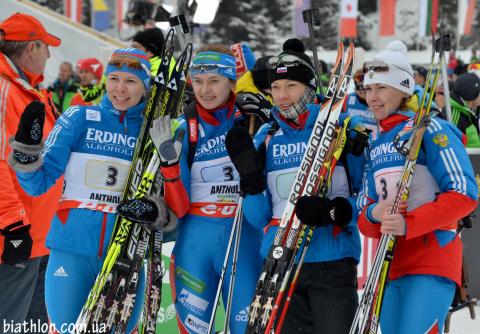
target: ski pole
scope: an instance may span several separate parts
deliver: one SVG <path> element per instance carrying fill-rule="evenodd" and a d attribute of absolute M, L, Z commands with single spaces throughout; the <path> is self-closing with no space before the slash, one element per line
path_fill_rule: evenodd
<path fill-rule="evenodd" d="M 225 315 L 224 332 L 225 334 L 229 333 L 229 324 L 231 312 L 233 298 L 234 286 L 236 276 L 236 272 L 238 259 L 238 255 L 240 243 L 241 234 L 243 219 L 243 210 L 241 204 L 243 197 L 241 197 L 239 201 L 235 218 L 238 222 L 236 227 L 235 238 L 235 246 L 233 250 L 232 261 L 232 265 L 228 295 Z"/>
<path fill-rule="evenodd" d="M 175 29 L 177 39 L 182 50 L 186 48 L 187 44 L 183 35 L 189 33 L 190 29 L 186 20 L 185 16 L 182 14 L 174 16 L 173 16 L 169 18 L 169 23 L 171 27 Z"/>
<path fill-rule="evenodd" d="M 318 56 L 317 52 L 315 39 L 314 34 L 313 25 L 320 26 L 319 16 L 319 12 L 317 8 L 305 10 L 302 13 L 303 17 L 303 21 L 308 24 L 310 42 L 313 55 L 314 64 L 316 72 L 316 77 L 319 87 L 320 91 L 323 95 L 323 89 L 321 79 L 323 73 L 322 72 L 321 66 L 319 66 Z"/>
<path fill-rule="evenodd" d="M 442 66 L 442 77 L 444 92 L 445 104 L 447 122 L 452 123 L 452 116 L 451 109 L 450 96 L 448 78 L 446 61 L 443 61 Z M 446 34 L 442 36 L 445 50 L 448 51 L 450 50 L 450 34 Z M 444 57 L 444 53 L 442 53 L 440 57 Z"/>
<path fill-rule="evenodd" d="M 238 225 L 242 223 L 241 222 L 243 218 L 243 212 L 242 207 L 243 197 L 240 197 L 239 202 L 238 200 L 237 208 L 234 220 L 232 226 L 226 252 L 218 285 L 216 295 L 214 300 L 213 307 L 208 329 L 207 334 L 211 334 L 214 326 L 215 315 L 218 307 L 218 304 L 221 292 L 227 269 L 228 262 L 233 242 L 233 239 L 235 236 Z"/>

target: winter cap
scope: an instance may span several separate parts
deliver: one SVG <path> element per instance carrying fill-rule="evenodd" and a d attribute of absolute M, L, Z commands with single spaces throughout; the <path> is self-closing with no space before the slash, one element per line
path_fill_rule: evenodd
<path fill-rule="evenodd" d="M 364 78 L 364 86 L 375 84 L 384 84 L 399 90 L 410 95 L 412 95 L 414 91 L 414 77 L 412 67 L 407 57 L 407 48 L 403 42 L 396 40 L 389 43 L 386 49 L 382 51 L 375 56 L 373 61 L 365 63 L 366 71 Z"/>
<path fill-rule="evenodd" d="M 236 63 L 236 72 L 237 78 L 239 78 L 248 71 L 251 70 L 254 65 L 255 61 L 255 57 L 251 49 L 246 42 L 236 43 L 231 45 L 230 48 L 235 57 Z"/>
<path fill-rule="evenodd" d="M 220 75 L 228 78 L 234 81 L 236 80 L 236 65 L 235 58 L 231 55 L 219 52 L 213 51 L 202 51 L 204 52 L 197 53 L 192 62 L 190 69 L 190 74 L 192 78 L 198 74 L 203 74 L 212 73 Z"/>
<path fill-rule="evenodd" d="M 134 75 L 140 79 L 143 83 L 147 91 L 150 86 L 151 65 L 145 52 L 134 48 L 123 48 L 115 50 L 108 63 L 105 73 L 107 77 L 109 73 L 117 71 L 129 73 Z M 126 59 L 125 58 L 130 60 L 130 62 L 127 62 L 121 59 Z"/>
<path fill-rule="evenodd" d="M 471 63 L 467 68 L 467 72 L 471 73 L 475 73 L 480 79 L 480 63 Z"/>
<path fill-rule="evenodd" d="M 98 59 L 94 58 L 82 58 L 84 59 L 79 59 L 77 62 L 77 69 L 87 71 L 95 75 L 96 79 L 99 81 L 101 80 L 103 72 L 103 65 Z"/>
<path fill-rule="evenodd" d="M 158 28 L 154 27 L 154 28 L 145 29 L 145 30 L 137 32 L 134 36 L 132 40 L 142 45 L 148 51 L 154 54 L 154 56 L 161 57 L 164 44 L 164 37 L 162 31 Z"/>
<path fill-rule="evenodd" d="M 460 76 L 455 83 L 452 90 L 456 93 L 466 101 L 472 101 L 476 99 L 480 93 L 480 78 L 474 73 L 467 73 Z"/>
<path fill-rule="evenodd" d="M 315 73 L 312 62 L 309 57 L 305 53 L 305 47 L 302 41 L 296 38 L 288 39 L 283 45 L 283 52 L 277 57 L 272 57 L 268 60 L 267 65 L 270 69 L 268 73 L 270 86 L 275 81 L 281 79 L 286 79 L 300 82 L 310 87 L 315 90 L 316 86 Z"/>
<path fill-rule="evenodd" d="M 28 41 L 39 40 L 50 46 L 57 47 L 61 44 L 61 40 L 57 37 L 48 33 L 40 21 L 36 17 L 21 13 L 15 13 L 0 23 L 0 28 L 3 32 L 3 37 L 0 38 L 6 41 Z"/>
<path fill-rule="evenodd" d="M 425 78 L 427 77 L 428 73 L 427 69 L 423 67 L 419 66 L 420 67 L 416 67 L 414 70 L 415 73 L 413 74 L 419 74 Z"/>
<path fill-rule="evenodd" d="M 254 83 L 256 87 L 264 90 L 270 88 L 270 84 L 268 78 L 268 72 L 267 63 L 268 59 L 272 57 L 273 56 L 264 56 L 257 59 L 251 71 Z"/>

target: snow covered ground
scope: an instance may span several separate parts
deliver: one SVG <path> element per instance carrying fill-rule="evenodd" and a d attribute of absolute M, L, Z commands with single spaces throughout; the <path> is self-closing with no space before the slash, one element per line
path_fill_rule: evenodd
<path fill-rule="evenodd" d="M 476 314 L 476 319 L 472 320 L 470 317 L 470 314 L 467 308 L 458 311 L 453 314 L 451 318 L 450 329 L 449 334 L 480 334 L 480 306 L 476 306 L 475 310 Z"/>

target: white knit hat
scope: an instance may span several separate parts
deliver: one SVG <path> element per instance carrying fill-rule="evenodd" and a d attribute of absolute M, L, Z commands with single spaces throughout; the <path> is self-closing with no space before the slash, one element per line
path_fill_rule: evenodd
<path fill-rule="evenodd" d="M 386 49 L 377 54 L 372 62 L 366 62 L 367 72 L 364 77 L 364 86 L 372 84 L 384 84 L 390 86 L 408 94 L 408 95 L 412 95 L 414 91 L 414 77 L 412 67 L 407 58 L 407 48 L 403 42 L 396 40 L 389 43 Z M 375 70 L 375 65 L 379 64 L 384 64 L 385 69 L 381 69 Z"/>

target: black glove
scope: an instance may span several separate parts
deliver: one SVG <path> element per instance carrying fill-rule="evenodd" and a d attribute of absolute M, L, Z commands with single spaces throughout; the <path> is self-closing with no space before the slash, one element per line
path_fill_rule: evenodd
<path fill-rule="evenodd" d="M 348 136 L 344 150 L 344 151 L 352 154 L 356 156 L 360 156 L 368 145 L 369 136 L 372 130 L 361 127 L 363 128 L 358 128 L 352 129 L 348 131 Z"/>
<path fill-rule="evenodd" d="M 21 221 L 14 224 L 8 226 L 0 232 L 4 237 L 4 247 L 3 252 L 1 258 L 3 263 L 13 265 L 24 262 L 30 258 L 33 242 L 29 232 L 30 228 L 30 225 L 24 226 Z"/>
<path fill-rule="evenodd" d="M 40 153 L 42 149 L 41 145 L 43 134 L 43 130 L 45 119 L 45 106 L 42 102 L 34 101 L 27 105 L 21 116 L 17 131 L 11 144 L 13 148 L 13 158 L 17 164 L 26 165 L 36 162 L 39 158 Z"/>
<path fill-rule="evenodd" d="M 302 223 L 311 226 L 327 226 L 331 224 L 337 225 L 343 229 L 346 227 L 352 218 L 352 208 L 350 202 L 346 199 L 342 197 L 337 197 L 332 200 L 326 198 L 315 196 L 302 196 L 297 200 L 296 207 L 296 214 Z"/>
<path fill-rule="evenodd" d="M 121 216 L 133 222 L 147 225 L 152 230 L 156 230 L 162 228 L 170 222 L 170 215 L 163 199 L 156 196 L 146 196 L 148 197 L 137 198 L 121 202 L 117 207 L 117 213 Z"/>
<path fill-rule="evenodd" d="M 248 115 L 253 115 L 259 118 L 263 123 L 267 123 L 273 120 L 270 112 L 272 105 L 264 96 L 260 94 L 250 93 L 239 93 L 236 98 L 236 104 L 239 109 L 243 114 Z"/>
<path fill-rule="evenodd" d="M 266 152 L 265 143 L 261 144 L 258 151 L 255 148 L 251 137 L 246 129 L 239 126 L 235 126 L 228 131 L 225 141 L 226 148 L 232 162 L 239 173 L 240 177 L 240 189 L 243 195 L 249 194 L 254 195 L 260 193 L 266 189 L 266 178 L 264 174 L 264 169 Z"/>

